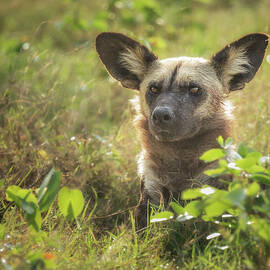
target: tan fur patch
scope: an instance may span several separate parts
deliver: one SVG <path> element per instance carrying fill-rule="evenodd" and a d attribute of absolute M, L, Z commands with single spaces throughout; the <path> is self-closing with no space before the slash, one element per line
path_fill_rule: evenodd
<path fill-rule="evenodd" d="M 139 46 L 134 49 L 128 48 L 126 48 L 126 50 L 120 54 L 120 63 L 126 68 L 133 73 L 137 75 L 139 79 L 142 79 L 146 71 L 145 69 L 146 67 L 144 59 L 144 54 L 142 49 Z"/>
<path fill-rule="evenodd" d="M 228 59 L 223 69 L 222 75 L 222 79 L 226 86 L 227 86 L 230 81 L 233 77 L 234 75 L 247 72 L 250 65 L 249 60 L 246 54 L 245 48 L 238 48 L 231 47 L 229 53 Z"/>

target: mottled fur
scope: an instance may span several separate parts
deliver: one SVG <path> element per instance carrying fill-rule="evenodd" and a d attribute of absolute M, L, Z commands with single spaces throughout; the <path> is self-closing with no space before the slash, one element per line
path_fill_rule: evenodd
<path fill-rule="evenodd" d="M 138 163 L 138 168 L 141 179 L 141 196 L 140 201 L 135 211 L 136 223 L 138 229 L 144 228 L 147 224 L 147 218 L 149 214 L 147 206 L 149 202 L 157 204 L 162 203 L 166 206 L 171 197 L 177 197 L 184 189 L 208 184 L 217 187 L 222 187 L 217 179 L 208 177 L 203 174 L 204 170 L 215 166 L 215 163 L 207 164 L 198 159 L 205 151 L 219 146 L 216 139 L 220 135 L 226 138 L 231 135 L 231 121 L 230 106 L 225 100 L 230 91 L 241 89 L 254 77 L 263 59 L 268 42 L 267 34 L 256 33 L 248 35 L 228 45 L 208 60 L 202 58 L 182 57 L 160 60 L 143 45 L 121 34 L 115 33 L 102 33 L 97 38 L 96 47 L 102 61 L 111 75 L 121 82 L 123 86 L 139 90 L 138 96 L 132 100 L 136 113 L 134 122 L 139 132 L 142 146 L 142 151 Z"/>

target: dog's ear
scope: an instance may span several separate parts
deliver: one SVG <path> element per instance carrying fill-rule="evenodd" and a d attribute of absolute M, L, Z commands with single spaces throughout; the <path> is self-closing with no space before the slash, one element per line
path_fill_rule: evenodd
<path fill-rule="evenodd" d="M 96 49 L 98 53 L 101 60 L 110 74 L 116 79 L 121 82 L 124 87 L 135 89 L 139 89 L 140 82 L 141 82 L 150 65 L 158 58 L 144 46 L 138 42 L 122 34 L 118 33 L 105 32 L 98 35 L 96 39 Z"/>
<path fill-rule="evenodd" d="M 254 33 L 245 36 L 234 42 L 228 45 L 223 49 L 214 55 L 211 59 L 211 63 L 216 71 L 219 78 L 222 82 L 225 87 L 230 91 L 243 89 L 246 83 L 248 83 L 253 78 L 260 66 L 263 60 L 268 43 L 269 36 L 267 34 L 259 33 Z"/>

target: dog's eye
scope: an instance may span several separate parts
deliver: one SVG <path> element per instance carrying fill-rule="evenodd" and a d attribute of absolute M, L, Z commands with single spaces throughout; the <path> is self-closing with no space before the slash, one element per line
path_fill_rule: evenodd
<path fill-rule="evenodd" d="M 152 86 L 149 87 L 149 91 L 153 94 L 157 94 L 160 93 L 160 89 L 157 87 L 152 85 Z"/>
<path fill-rule="evenodd" d="M 189 93 L 194 96 L 197 96 L 201 94 L 201 89 L 198 87 L 192 87 L 189 89 Z"/>

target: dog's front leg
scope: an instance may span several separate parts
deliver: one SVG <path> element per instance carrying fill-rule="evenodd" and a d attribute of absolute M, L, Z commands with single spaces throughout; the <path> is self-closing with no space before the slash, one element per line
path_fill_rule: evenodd
<path fill-rule="evenodd" d="M 140 182 L 140 199 L 138 204 L 136 207 L 134 212 L 135 220 L 136 231 L 139 231 L 147 227 L 148 224 L 150 220 L 150 209 L 149 204 L 151 200 L 151 198 L 144 186 L 144 179 L 143 176 Z"/>
<path fill-rule="evenodd" d="M 171 195 L 167 188 L 163 187 L 159 190 L 159 203 L 157 200 L 153 200 L 146 188 L 145 189 L 144 177 L 142 177 L 140 184 L 140 199 L 138 204 L 136 207 L 134 212 L 135 220 L 136 231 L 139 231 L 145 228 L 149 225 L 151 213 L 151 208 L 150 203 L 153 203 L 158 205 L 158 203 L 162 204 L 165 208 L 168 207 L 169 202 Z"/>

